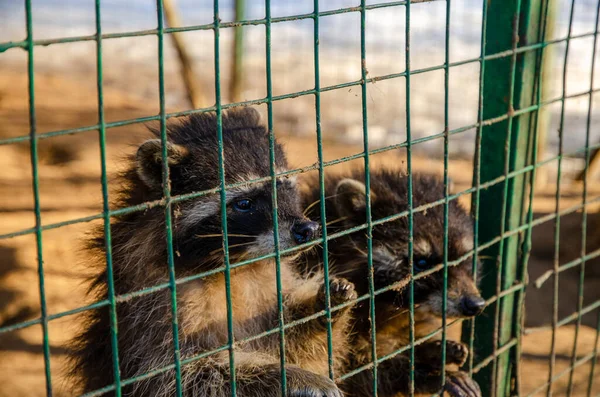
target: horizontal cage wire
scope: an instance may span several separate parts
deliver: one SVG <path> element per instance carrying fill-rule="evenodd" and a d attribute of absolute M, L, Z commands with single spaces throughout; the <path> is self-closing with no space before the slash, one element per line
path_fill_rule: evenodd
<path fill-rule="evenodd" d="M 278 382 L 274 392 L 289 396 L 297 385 L 297 335 L 323 323 L 320 377 L 349 396 L 388 396 L 388 377 L 396 380 L 394 395 L 457 395 L 457 375 L 481 388 L 468 396 L 600 396 L 597 359 L 600 341 L 600 228 L 598 77 L 600 0 L 475 0 L 337 1 L 243 0 L 126 2 L 95 0 L 92 7 L 75 1 L 27 0 L 0 6 L 7 27 L 0 35 L 0 109 L 1 191 L 3 224 L 0 228 L 0 306 L 0 395 L 148 395 L 154 385 L 168 384 L 168 395 L 200 395 L 204 368 L 218 362 L 223 385 L 218 395 L 253 395 L 246 368 L 249 350 L 256 370 L 270 353 Z M 213 189 L 181 189 L 172 153 L 174 128 L 186 119 L 214 113 L 215 164 L 203 178 L 216 181 Z M 147 234 L 148 241 L 159 236 L 165 249 L 159 282 L 125 284 L 123 253 L 126 245 L 117 224 L 159 213 L 161 229 Z M 267 135 L 261 152 L 269 169 L 235 178 L 228 139 L 230 111 L 242 107 L 257 108 Z M 168 344 L 168 359 L 145 363 L 143 352 L 132 362 L 123 308 L 164 297 L 166 330 L 159 343 Z M 95 311 L 107 317 L 107 332 L 97 343 L 110 359 L 106 385 L 79 390 L 69 371 L 73 336 L 89 325 Z M 214 196 L 218 247 L 214 267 L 180 268 L 187 251 L 180 244 L 183 206 L 209 202 Z M 119 198 L 124 159 L 143 141 L 144 124 L 152 127 L 161 149 L 156 153 L 159 193 L 141 200 Z M 255 189 L 265 189 L 270 204 L 263 217 L 272 223 L 262 243 L 270 249 L 237 255 L 254 242 L 231 243 L 239 234 L 231 207 L 232 196 Z M 222 280 L 223 288 L 205 299 L 220 301 L 208 318 L 222 314 L 218 341 L 208 349 L 191 344 L 189 291 L 208 287 L 210 280 Z M 290 266 L 303 260 L 317 254 L 323 283 L 323 306 L 290 317 Z M 249 299 L 240 307 L 240 274 L 256 276 L 264 262 L 273 266 L 272 279 L 259 281 L 273 295 L 273 321 L 246 333 L 240 331 L 246 310 L 259 304 Z M 288 194 L 280 181 L 299 179 L 292 183 L 299 201 L 310 188 L 318 199 L 301 210 L 306 219 L 317 210 L 320 236 L 288 245 Z M 94 225 L 101 233 L 104 296 L 85 297 L 90 270 L 80 241 Z M 331 182 L 346 175 L 365 190 L 360 220 L 330 214 L 330 205 L 338 205 L 340 184 L 331 195 Z M 364 289 L 342 303 L 332 285 L 361 265 Z M 380 169 L 402 170 L 406 190 L 398 205 L 381 186 Z M 481 302 L 481 315 L 464 315 L 465 295 L 457 298 L 458 285 L 473 284 Z M 439 347 L 430 363 L 436 375 L 423 374 L 421 353 L 437 342 Z M 423 184 L 423 174 L 436 174 L 441 194 L 433 200 Z M 390 275 L 381 286 L 381 267 L 390 263 L 405 269 L 400 280 Z M 348 329 L 340 333 L 335 321 L 350 312 Z M 460 363 L 452 361 L 457 343 L 468 353 Z M 385 312 L 381 302 L 393 295 L 396 313 Z M 292 166 L 279 165 L 282 141 Z M 456 211 L 469 211 L 468 234 Z M 348 265 L 339 250 L 356 255 Z M 149 308 L 148 319 L 154 318 L 159 306 Z M 437 226 L 422 226 L 434 216 Z M 142 335 L 153 341 L 149 326 Z M 136 274 L 156 271 L 151 265 Z"/>

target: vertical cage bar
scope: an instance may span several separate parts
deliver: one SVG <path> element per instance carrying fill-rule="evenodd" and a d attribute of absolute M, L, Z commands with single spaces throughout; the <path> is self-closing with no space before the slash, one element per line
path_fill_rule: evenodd
<path fill-rule="evenodd" d="M 410 278 L 409 289 L 409 342 L 410 346 L 409 355 L 410 362 L 409 387 L 409 396 L 413 397 L 415 392 L 415 367 L 414 363 L 415 359 L 415 322 L 414 313 L 415 309 L 414 294 L 414 263 L 413 252 L 414 234 L 413 193 L 412 151 L 411 113 L 410 86 L 411 77 L 410 48 L 410 22 L 411 0 L 407 0 L 405 7 L 405 83 L 406 141 L 407 163 L 407 185 L 408 223 L 409 234 L 408 247 L 408 262 Z"/>
<path fill-rule="evenodd" d="M 314 15 L 314 30 L 313 34 L 314 52 L 315 99 L 315 109 L 318 163 L 319 169 L 320 208 L 321 220 L 323 262 L 324 282 L 326 286 L 329 286 L 329 264 L 328 249 L 325 186 L 325 175 L 322 138 L 321 121 L 320 73 L 319 42 L 319 0 L 313 0 L 314 7 L 313 11 Z M 331 312 L 330 291 L 329 287 L 325 289 L 327 325 L 327 338 L 328 358 L 329 376 L 333 381 L 334 377 L 332 330 Z"/>
<path fill-rule="evenodd" d="M 32 172 L 32 186 L 34 198 L 35 229 L 36 241 L 37 267 L 39 286 L 41 318 L 41 322 L 43 335 L 43 348 L 46 388 L 46 393 L 48 397 L 53 395 L 52 387 L 50 353 L 48 317 L 46 299 L 44 273 L 42 230 L 40 200 L 38 166 L 38 146 L 37 127 L 35 103 L 35 80 L 34 47 L 32 13 L 31 0 L 25 0 L 27 39 L 28 67 L 29 122 L 30 126 L 30 153 Z"/>
<path fill-rule="evenodd" d="M 598 0 L 596 12 L 595 27 L 593 46 L 591 69 L 590 83 L 589 104 L 586 122 L 586 165 L 584 171 L 586 175 L 584 175 L 584 183 L 585 183 L 590 162 L 589 136 L 591 128 L 593 95 L 593 87 L 595 75 L 595 68 L 596 50 L 598 43 L 598 31 L 600 24 L 600 0 Z M 600 337 L 600 312 L 599 310 L 596 330 L 596 334 L 593 352 L 593 356 L 590 368 L 589 380 L 587 390 L 587 397 L 591 396 L 593 387 L 595 369 L 598 353 L 598 344 Z M 584 192 L 584 199 L 586 196 Z"/>
<path fill-rule="evenodd" d="M 575 363 L 577 359 L 577 347 L 582 316 L 581 312 L 583 308 L 584 298 L 585 269 L 586 263 L 585 259 L 587 248 L 587 228 L 588 176 L 591 158 L 590 143 L 590 139 L 593 97 L 594 75 L 598 27 L 600 6 L 600 1 L 597 8 L 595 29 L 592 52 L 592 57 L 590 77 L 590 92 L 588 98 L 589 102 L 586 123 L 585 154 L 585 164 L 583 172 L 582 206 L 581 235 L 581 248 L 580 253 L 581 263 L 578 290 L 577 313 L 576 327 L 575 332 L 570 363 L 571 369 L 569 375 L 567 397 L 571 396 L 573 389 L 573 379 L 575 371 Z"/>
<path fill-rule="evenodd" d="M 473 172 L 472 185 L 476 188 L 472 196 L 471 211 L 474 220 L 473 235 L 473 250 L 472 265 L 473 279 L 478 280 L 477 276 L 479 269 L 479 254 L 478 250 L 479 240 L 479 222 L 481 174 L 481 141 L 483 126 L 483 117 L 484 85 L 485 67 L 484 58 L 486 51 L 487 16 L 488 0 L 482 0 L 482 20 L 481 24 L 482 28 L 480 42 L 480 61 L 479 84 L 477 125 L 475 140 L 475 145 L 473 163 Z M 462 332 L 462 341 L 468 344 L 470 353 L 474 351 L 475 327 L 475 321 L 468 320 L 463 323 Z M 468 370 L 471 377 L 473 376 L 474 354 L 469 354 L 468 361 Z"/>
<path fill-rule="evenodd" d="M 278 216 L 276 172 L 275 161 L 275 140 L 273 128 L 272 78 L 271 43 L 271 4 L 270 0 L 265 0 L 265 17 L 266 21 L 265 26 L 266 68 L 267 102 L 268 118 L 269 149 L 270 157 L 270 169 L 272 196 L 272 205 L 274 236 L 274 241 L 276 268 L 277 297 L 280 347 L 281 382 L 282 396 L 286 395 L 287 386 L 286 371 L 285 336 L 283 310 L 281 275 L 280 250 Z"/>
<path fill-rule="evenodd" d="M 233 314 L 231 288 L 231 267 L 229 253 L 227 215 L 226 184 L 225 176 L 224 153 L 222 122 L 222 105 L 220 77 L 220 31 L 219 0 L 213 0 L 214 58 L 215 80 L 215 101 L 217 124 L 218 154 L 218 168 L 220 195 L 220 204 L 222 231 L 223 237 L 222 241 L 223 245 L 224 260 L 225 272 L 224 271 L 225 281 L 227 316 L 228 347 L 229 355 L 230 379 L 231 396 L 235 397 L 237 393 L 234 344 L 235 341 L 233 329 Z"/>
<path fill-rule="evenodd" d="M 562 94 L 560 118 L 560 124 L 558 132 L 558 160 L 556 182 L 555 207 L 554 240 L 554 268 L 553 297 L 552 336 L 549 363 L 547 395 L 549 397 L 552 395 L 554 369 L 556 362 L 556 333 L 558 326 L 559 275 L 560 257 L 560 226 L 561 220 L 559 214 L 560 210 L 561 194 L 562 167 L 563 151 L 564 128 L 566 85 L 566 78 L 568 70 L 568 58 L 570 47 L 570 39 L 572 32 L 574 14 L 575 0 L 572 0 L 570 10 L 568 29 L 563 67 L 562 84 Z"/>
<path fill-rule="evenodd" d="M 448 148 L 449 144 L 449 76 L 450 72 L 449 68 L 450 58 L 450 24 L 451 0 L 446 0 L 445 42 L 444 82 L 444 138 L 443 142 L 444 146 L 444 163 L 443 178 L 444 190 L 443 223 L 444 228 L 443 237 L 443 284 L 442 317 L 441 370 L 441 380 L 443 385 L 445 383 L 446 355 L 447 323 L 448 273 L 448 221 L 449 199 L 448 201 L 449 189 L 448 171 L 449 165 L 449 152 Z"/>
<path fill-rule="evenodd" d="M 523 241 L 519 273 L 519 280 L 525 280 L 527 276 L 527 266 L 531 251 L 532 241 L 533 204 L 534 200 L 537 174 L 538 150 L 540 146 L 539 137 L 540 130 L 547 125 L 548 112 L 540 106 L 532 116 L 530 128 L 533 132 L 530 137 L 529 142 L 530 153 L 528 155 L 531 159 L 530 163 L 535 167 L 530 171 L 528 204 L 525 223 L 526 221 L 527 227 Z M 534 93 L 532 93 L 532 103 L 539 107 L 542 102 L 544 85 L 544 61 L 548 23 L 552 23 L 548 20 L 549 10 L 549 0 L 543 0 L 539 2 L 537 21 L 540 28 L 536 42 L 544 44 L 537 52 L 535 69 L 537 72 L 534 78 Z M 513 324 L 514 334 L 517 338 L 514 359 L 516 369 L 512 373 L 514 380 L 511 389 L 511 395 L 519 395 L 521 388 L 521 361 L 522 345 L 525 311 L 525 290 L 520 290 L 517 294 L 515 310 L 518 316 Z"/>
<path fill-rule="evenodd" d="M 377 373 L 376 323 L 375 310 L 375 297 L 372 245 L 372 226 L 370 176 L 369 142 L 368 131 L 367 90 L 366 41 L 366 5 L 365 0 L 361 0 L 360 11 L 360 16 L 361 68 L 361 94 L 362 116 L 363 138 L 363 148 L 365 175 L 366 215 L 367 230 L 366 228 L 367 242 L 368 280 L 369 285 L 370 305 L 371 341 L 371 347 L 373 383 L 373 396 L 377 397 L 377 386 L 378 382 Z"/>
<path fill-rule="evenodd" d="M 115 391 L 115 397 L 121 397 L 121 385 L 119 361 L 118 346 L 118 334 L 117 311 L 115 297 L 112 255 L 111 228 L 110 217 L 110 205 L 108 187 L 106 156 L 106 135 L 103 93 L 102 33 L 101 20 L 101 0 L 95 0 L 96 41 L 97 83 L 97 90 L 98 112 L 100 157 L 101 163 L 101 177 L 103 208 L 104 236 L 105 236 L 105 255 L 107 274 L 107 280 L 109 307 L 111 344 L 113 359 L 113 371 Z"/>
<path fill-rule="evenodd" d="M 594 383 L 594 376 L 598 355 L 598 348 L 600 340 L 600 312 L 599 310 L 597 317 L 596 334 L 593 346 L 594 346 L 593 350 L 593 354 L 590 367 L 590 371 L 587 389 L 587 397 L 590 397 L 592 394 Z"/>
<path fill-rule="evenodd" d="M 478 183 L 484 183 L 523 167 L 527 162 L 527 151 L 529 114 L 513 117 L 515 109 L 527 107 L 531 100 L 535 74 L 535 55 L 530 52 L 518 56 L 513 52 L 512 57 L 482 61 L 485 72 L 481 79 L 483 92 L 480 110 L 483 120 L 505 115 L 509 116 L 506 120 L 481 127 L 481 145 L 478 157 L 480 169 Z M 486 313 L 475 320 L 475 327 L 479 330 L 474 335 L 473 347 L 481 358 L 493 356 L 492 366 L 487 365 L 474 375 L 481 387 L 484 395 L 507 395 L 514 362 L 509 361 L 510 348 L 497 355 L 498 350 L 512 339 L 514 330 L 511 325 L 515 318 L 514 295 L 510 294 L 496 301 L 495 307 L 486 308 Z M 485 55 L 516 49 L 519 43 L 529 43 L 536 40 L 539 27 L 531 17 L 534 4 L 539 4 L 539 0 L 489 0 L 485 12 Z M 479 244 L 486 243 L 506 231 L 513 230 L 521 224 L 522 199 L 526 181 L 522 173 L 479 193 L 478 207 L 487 209 L 479 214 L 476 227 Z M 481 286 L 484 297 L 489 298 L 510 287 L 517 279 L 518 235 L 512 234 L 485 250 L 483 254 L 495 260 L 482 260 L 483 276 Z"/>
<path fill-rule="evenodd" d="M 165 99 L 164 58 L 164 12 L 162 0 L 157 0 L 157 18 L 158 55 L 160 122 L 161 155 L 162 169 L 162 178 L 163 196 L 165 203 L 165 221 L 169 283 L 171 306 L 174 359 L 176 386 L 176 396 L 182 397 L 181 374 L 181 364 L 177 309 L 176 274 L 175 276 L 172 224 L 172 213 L 171 190 L 168 159 L 168 144 Z"/>

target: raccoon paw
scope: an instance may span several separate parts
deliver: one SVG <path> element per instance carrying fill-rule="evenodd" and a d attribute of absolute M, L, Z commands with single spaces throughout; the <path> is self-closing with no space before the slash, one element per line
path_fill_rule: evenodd
<path fill-rule="evenodd" d="M 442 340 L 434 340 L 436 341 L 427 342 L 419 346 L 415 351 L 415 355 L 418 365 L 430 371 L 440 371 L 442 368 L 441 356 L 442 346 Z M 446 364 L 455 364 L 462 367 L 469 353 L 468 347 L 459 342 L 451 340 L 446 340 Z"/>
<path fill-rule="evenodd" d="M 330 303 L 332 307 L 348 302 L 357 298 L 357 294 L 355 290 L 354 284 L 347 280 L 343 278 L 331 278 L 329 283 L 330 299 Z M 319 291 L 318 299 L 319 303 L 321 303 L 324 308 L 325 306 L 325 301 L 326 287 L 324 284 Z"/>
<path fill-rule="evenodd" d="M 459 371 L 455 372 L 447 372 L 446 378 L 446 382 L 443 389 L 452 397 L 481 397 L 482 395 L 479 385 L 470 377 L 464 372 Z"/>
<path fill-rule="evenodd" d="M 389 267 L 379 266 L 374 269 L 374 275 L 373 277 L 375 289 L 379 289 L 387 287 L 406 278 L 408 274 L 405 270 L 394 267 Z"/>
<path fill-rule="evenodd" d="M 446 364 L 455 364 L 460 367 L 465 363 L 469 353 L 469 350 L 467 346 L 459 342 L 450 340 L 446 344 Z"/>
<path fill-rule="evenodd" d="M 330 306 L 333 307 L 353 300 L 357 298 L 357 294 L 353 283 L 343 278 L 338 278 L 332 277 L 329 282 L 330 300 Z M 318 311 L 323 310 L 326 306 L 326 287 L 324 283 L 319 291 L 317 298 L 316 308 Z M 338 317 L 349 309 L 349 307 L 334 311 L 331 314 L 333 319 Z M 326 321 L 324 316 L 320 318 Z"/>
<path fill-rule="evenodd" d="M 301 382 L 293 381 L 288 384 L 287 393 L 287 397 L 344 397 L 333 381 L 326 377 L 314 374 L 310 374 L 307 376 L 303 377 Z"/>
<path fill-rule="evenodd" d="M 343 397 L 342 393 L 337 388 L 326 389 L 318 388 L 306 387 L 301 389 L 293 390 L 288 390 L 287 397 Z"/>

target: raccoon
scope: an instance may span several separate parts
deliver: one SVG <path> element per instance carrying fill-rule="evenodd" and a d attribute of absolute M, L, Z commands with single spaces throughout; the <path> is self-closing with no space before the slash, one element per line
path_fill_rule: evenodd
<path fill-rule="evenodd" d="M 249 185 L 242 182 L 269 175 L 269 138 L 256 110 L 241 107 L 222 115 L 224 165 L 227 184 L 239 183 L 226 191 L 229 253 L 231 264 L 274 252 L 271 181 Z M 170 290 L 164 289 L 120 301 L 117 305 L 118 345 L 121 379 L 127 379 L 173 364 L 174 356 Z M 120 295 L 169 282 L 164 207 L 152 206 L 145 211 L 129 213 L 118 218 L 111 224 L 114 283 L 115 294 Z M 208 276 L 178 284 L 176 298 L 181 360 L 185 360 L 228 344 L 228 318 L 225 277 L 222 271 Z M 173 196 L 208 190 L 219 186 L 218 163 L 217 118 L 214 112 L 192 116 L 168 126 L 167 150 L 171 189 Z M 224 266 L 220 194 L 215 193 L 172 204 L 174 264 L 177 277 L 186 277 Z M 264 259 L 230 270 L 230 285 L 234 340 L 238 341 L 277 327 L 279 323 L 276 263 L 274 259 Z M 287 396 L 341 396 L 339 389 L 327 376 L 329 370 L 326 320 L 316 318 L 285 330 Z M 87 392 L 108 386 L 114 383 L 109 311 L 106 307 L 88 313 L 81 333 L 72 344 L 72 375 L 78 380 L 80 391 Z M 237 395 L 243 397 L 280 396 L 282 390 L 278 332 L 234 345 Z M 162 199 L 161 140 L 152 138 L 139 147 L 129 170 L 124 173 L 120 205 L 131 206 Z M 301 277 L 292 265 L 290 257 L 282 257 L 280 265 L 281 289 L 284 307 L 283 317 L 286 324 L 325 309 L 325 287 L 322 276 Z M 228 350 L 221 351 L 181 366 L 182 395 L 219 397 L 232 395 Z M 279 238 L 281 250 L 315 239 L 319 235 L 318 224 L 305 218 L 300 210 L 299 198 L 294 177 L 277 179 Z M 123 396 L 173 396 L 176 389 L 175 370 L 169 370 L 122 387 Z M 347 308 L 332 313 L 334 345 L 334 368 L 344 367 L 349 312 Z M 357 297 L 353 285 L 344 279 L 331 278 L 330 285 L 331 305 L 339 305 Z M 99 301 L 108 299 L 106 270 L 101 270 L 91 283 L 90 291 Z M 97 265 L 104 269 L 104 231 L 98 230 L 88 246 L 98 259 Z M 282 147 L 275 143 L 275 164 L 279 174 L 287 169 L 287 161 Z"/>
<path fill-rule="evenodd" d="M 373 282 L 376 290 L 388 287 L 388 291 L 378 293 L 375 300 L 376 320 L 376 344 L 378 357 L 390 354 L 409 343 L 409 266 L 408 249 L 409 233 L 407 216 L 373 226 L 372 237 Z M 327 230 L 330 234 L 366 223 L 365 171 L 356 170 L 349 175 L 327 176 L 325 186 Z M 415 392 L 420 393 L 435 393 L 443 387 L 453 396 L 479 396 L 481 392 L 476 382 L 460 371 L 446 371 L 446 385 L 441 385 L 441 340 L 430 341 L 415 347 Z M 345 277 L 355 284 L 359 297 L 369 292 L 367 246 L 367 233 L 362 230 L 329 241 L 330 273 Z M 444 211 L 442 204 L 413 214 L 413 268 L 416 275 L 443 262 Z M 407 176 L 398 170 L 378 169 L 370 172 L 372 220 L 384 218 L 408 210 Z M 448 269 L 447 318 L 467 318 L 481 313 L 485 305 L 471 271 L 472 260 L 468 259 Z M 443 270 L 414 281 L 415 325 L 415 339 L 423 337 L 439 328 L 443 309 Z M 450 201 L 448 211 L 448 261 L 455 260 L 473 249 L 472 221 L 466 211 L 455 201 Z M 378 396 L 390 396 L 408 392 L 410 371 L 409 354 L 400 354 L 378 365 Z M 369 312 L 369 301 L 362 301 L 355 308 L 353 348 L 350 371 L 371 362 L 371 346 Z M 444 186 L 437 178 L 425 175 L 413 175 L 413 208 L 444 198 Z M 345 386 L 350 396 L 372 396 L 371 370 L 366 370 L 348 379 Z M 310 187 L 304 196 L 307 217 L 320 223 L 320 195 L 317 183 L 306 183 Z M 446 346 L 446 363 L 461 366 L 465 361 L 469 352 L 461 343 L 448 340 Z M 308 275 L 320 266 L 321 257 L 319 252 L 305 254 L 298 262 L 302 272 Z"/>

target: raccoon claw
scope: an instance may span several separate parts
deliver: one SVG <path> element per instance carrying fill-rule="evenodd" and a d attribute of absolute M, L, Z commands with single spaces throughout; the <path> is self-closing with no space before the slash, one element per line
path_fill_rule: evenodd
<path fill-rule="evenodd" d="M 460 367 L 465 363 L 469 353 L 468 347 L 463 344 L 459 342 L 449 340 L 446 344 L 446 360 L 447 364 L 455 364 Z"/>
<path fill-rule="evenodd" d="M 354 284 L 343 278 L 331 278 L 329 283 L 330 301 L 330 307 L 332 307 L 351 301 L 357 298 L 357 294 L 354 287 Z M 324 284 L 318 292 L 316 304 L 316 310 L 320 311 L 326 308 L 326 287 Z M 332 319 L 336 319 L 349 308 L 338 310 L 331 313 Z M 320 317 L 321 322 L 326 322 L 326 317 Z"/>
<path fill-rule="evenodd" d="M 444 390 L 452 397 L 481 397 L 482 395 L 481 390 L 478 384 L 470 377 L 464 372 L 459 371 L 457 372 L 447 373 L 446 383 L 444 386 Z"/>
<path fill-rule="evenodd" d="M 331 306 L 336 306 L 347 302 L 353 300 L 357 298 L 357 294 L 355 290 L 354 284 L 343 278 L 331 278 L 329 283 L 330 299 Z M 323 303 L 323 306 L 325 306 L 325 286 L 324 284 L 320 291 L 319 296 L 319 301 Z"/>

